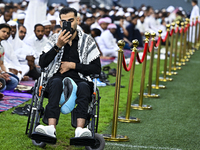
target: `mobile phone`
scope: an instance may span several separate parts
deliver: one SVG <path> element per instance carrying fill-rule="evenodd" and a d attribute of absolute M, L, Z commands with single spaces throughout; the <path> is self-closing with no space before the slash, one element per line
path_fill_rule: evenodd
<path fill-rule="evenodd" d="M 65 30 L 67 31 L 63 34 L 65 35 L 69 30 L 71 34 L 71 22 L 64 20 L 63 22 L 62 31 Z"/>

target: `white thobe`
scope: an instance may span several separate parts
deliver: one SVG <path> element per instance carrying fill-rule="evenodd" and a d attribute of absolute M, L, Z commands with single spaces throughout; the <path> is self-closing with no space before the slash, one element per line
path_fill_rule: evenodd
<path fill-rule="evenodd" d="M 111 30 L 108 30 L 104 31 L 101 35 L 99 40 L 97 40 L 97 43 L 103 55 L 103 56 L 116 57 L 117 57 L 117 53 L 118 55 L 117 50 L 119 49 L 117 44 L 116 41 L 116 40 L 113 35 L 110 31 Z"/>
<path fill-rule="evenodd" d="M 33 48 L 35 52 L 35 62 L 38 66 L 39 60 L 39 58 L 42 53 L 43 50 L 45 45 L 46 45 L 46 44 L 48 40 L 46 37 L 43 37 L 40 41 L 35 35 L 34 33 L 33 35 L 32 35 L 28 38 L 26 39 L 25 43 Z"/>
<path fill-rule="evenodd" d="M 26 65 L 27 66 L 21 65 L 15 52 L 12 45 L 9 41 L 5 40 L 4 39 L 1 43 L 4 48 L 5 52 L 4 59 L 4 63 L 7 70 L 8 72 L 10 67 L 11 68 L 12 68 L 22 72 L 22 74 L 18 73 L 17 77 L 18 76 L 20 80 L 21 80 L 21 78 L 29 71 L 29 67 L 30 66 Z"/>
<path fill-rule="evenodd" d="M 196 17 L 199 17 L 199 8 L 196 4 L 194 7 L 193 5 L 193 8 L 191 12 L 190 19 L 190 24 L 192 24 L 192 18 L 194 18 L 194 24 L 196 21 Z M 190 36 L 189 41 L 193 43 L 195 42 L 195 25 L 193 28 L 193 34 L 192 31 L 192 27 L 190 27 L 190 35 L 189 38 Z M 191 40 L 191 36 L 193 36 L 192 38 L 192 42 Z"/>
<path fill-rule="evenodd" d="M 48 0 L 31 0 L 29 3 L 28 8 L 27 6 L 26 16 L 24 21 L 24 25 L 27 29 L 27 33 L 26 38 L 27 38 L 33 34 L 34 34 L 34 28 L 35 24 L 40 23 L 45 20 L 46 20 L 46 16 L 47 4 Z"/>

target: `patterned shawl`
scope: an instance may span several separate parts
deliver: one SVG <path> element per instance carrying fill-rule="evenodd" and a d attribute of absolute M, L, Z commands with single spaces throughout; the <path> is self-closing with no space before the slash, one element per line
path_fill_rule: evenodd
<path fill-rule="evenodd" d="M 77 29 L 78 36 L 79 38 L 78 45 L 78 49 L 77 49 L 79 56 L 80 63 L 84 64 L 88 64 L 92 61 L 99 57 L 100 55 L 100 53 L 96 45 L 94 40 L 90 35 L 86 34 L 82 31 Z M 59 52 L 58 52 L 53 61 L 49 64 L 48 69 L 48 78 L 52 77 L 59 69 L 61 64 L 62 57 L 64 52 L 64 45 Z M 55 34 L 50 37 L 49 40 L 44 48 L 44 52 L 48 52 L 57 42 L 58 37 L 60 33 L 56 34 Z M 87 81 L 91 81 L 90 77 L 88 76 L 84 76 L 83 74 L 79 73 L 78 73 L 80 77 L 81 78 Z"/>

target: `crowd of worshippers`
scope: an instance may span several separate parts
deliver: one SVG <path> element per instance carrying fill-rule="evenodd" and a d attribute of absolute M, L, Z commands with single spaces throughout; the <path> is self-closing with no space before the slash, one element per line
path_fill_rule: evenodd
<path fill-rule="evenodd" d="M 86 33 L 91 35 L 95 40 L 101 54 L 101 57 L 117 57 L 117 52 L 118 48 L 117 41 L 124 38 L 125 44 L 125 49 L 132 49 L 132 40 L 138 39 L 139 43 L 139 47 L 143 47 L 144 37 L 144 32 L 147 31 L 157 33 L 160 28 L 163 32 L 161 36 L 165 36 L 166 32 L 166 23 L 172 23 L 172 21 L 182 21 L 186 16 L 186 14 L 181 7 L 177 8 L 170 6 L 166 9 L 158 10 L 154 10 L 153 7 L 143 5 L 138 9 L 134 7 L 126 8 L 118 6 L 114 6 L 111 8 L 102 6 L 98 7 L 94 5 L 90 6 L 85 5 L 81 5 L 78 10 L 78 17 L 79 19 L 78 28 Z M 1 42 L 0 52 L 1 72 L 0 78 L 4 75 L 11 77 L 6 73 L 11 73 L 15 78 L 17 76 L 18 82 L 22 80 L 37 79 L 40 75 L 40 67 L 38 63 L 39 58 L 42 53 L 44 47 L 50 37 L 55 33 L 59 33 L 62 29 L 60 25 L 59 11 L 65 6 L 61 4 L 53 4 L 47 7 L 46 16 L 46 20 L 40 23 L 34 25 L 34 34 L 26 38 L 27 29 L 24 25 L 28 3 L 29 2 L 24 1 L 18 4 L 12 3 L 0 3 L 0 24 L 8 24 L 11 30 Z"/>

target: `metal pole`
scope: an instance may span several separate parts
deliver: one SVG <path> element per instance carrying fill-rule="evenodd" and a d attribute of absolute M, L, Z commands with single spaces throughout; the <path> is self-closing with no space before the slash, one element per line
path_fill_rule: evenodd
<path fill-rule="evenodd" d="M 182 51 L 183 37 L 184 28 L 184 24 L 182 21 L 181 25 L 181 29 L 182 31 L 180 35 L 180 43 L 179 56 L 179 62 L 177 64 L 178 66 L 185 65 L 185 64 L 183 61 L 181 64 L 182 55 Z"/>
<path fill-rule="evenodd" d="M 168 36 L 166 40 L 166 47 L 165 45 L 166 49 L 165 55 L 164 68 L 164 73 L 163 71 L 164 77 L 160 77 L 159 80 L 164 82 L 171 81 L 172 81 L 172 78 L 168 78 L 166 77 L 167 67 L 168 52 L 169 41 L 170 31 L 170 24 L 168 24 L 167 26 L 166 24 L 168 35 Z"/>
<path fill-rule="evenodd" d="M 176 75 L 177 73 L 178 72 L 174 72 L 170 71 L 172 70 L 172 55 L 173 51 L 174 39 L 174 33 L 172 33 L 171 38 L 170 52 L 169 65 L 169 71 L 165 74 L 170 75 Z M 172 23 L 172 30 L 174 30 L 175 24 L 176 23 Z"/>
<path fill-rule="evenodd" d="M 153 47 L 150 53 L 150 60 L 149 73 L 148 88 L 148 93 L 144 93 L 143 96 L 147 98 L 149 97 L 152 98 L 157 98 L 160 96 L 157 94 L 153 94 L 151 93 L 152 89 L 152 85 L 151 87 L 152 83 L 152 81 L 153 67 L 154 56 L 154 52 L 155 40 L 156 34 L 153 32 L 152 34 L 151 32 L 152 40 L 151 38 L 152 42 L 151 45 L 153 42 Z"/>
<path fill-rule="evenodd" d="M 118 121 L 123 122 L 130 123 L 128 122 L 135 123 L 139 123 L 140 121 L 140 119 L 134 117 L 130 117 L 131 102 L 132 100 L 133 84 L 134 78 L 135 64 L 137 53 L 137 47 L 139 44 L 138 40 L 133 40 L 133 48 L 132 52 L 134 52 L 134 58 L 130 72 L 129 84 L 128 93 L 127 100 L 126 111 L 126 115 L 125 117 L 123 116 L 118 117 Z"/>
<path fill-rule="evenodd" d="M 147 57 L 147 53 L 146 53 L 142 66 L 142 74 L 141 79 L 140 94 L 139 100 L 139 104 L 140 105 L 136 104 L 130 106 L 134 109 L 142 110 L 146 109 L 147 110 L 151 110 L 152 108 L 151 106 L 147 105 L 143 105 L 143 95 L 144 89 L 145 77 L 146 67 Z M 148 43 L 149 42 L 150 34 L 149 32 L 145 32 L 145 38 L 146 36 L 145 43 Z"/>
<path fill-rule="evenodd" d="M 156 75 L 156 84 L 152 84 L 152 88 L 155 89 L 163 89 L 167 87 L 163 85 L 159 85 L 159 81 L 160 69 L 160 55 L 161 43 L 162 39 L 161 36 L 162 30 L 160 30 L 158 31 L 159 35 L 159 38 L 161 38 L 161 41 L 159 42 L 157 54 L 157 60 Z"/>
<path fill-rule="evenodd" d="M 119 102 L 120 91 L 121 79 L 122 64 L 123 56 L 123 47 L 125 46 L 125 42 L 123 40 L 119 40 L 118 43 L 118 45 L 120 49 L 118 51 L 118 56 L 117 67 L 116 78 L 115 93 L 114 104 L 113 117 L 112 130 L 112 134 L 110 135 L 103 135 L 104 139 L 108 141 L 127 141 L 129 140 L 127 136 L 118 136 L 116 135 L 117 131 L 118 112 Z"/>
<path fill-rule="evenodd" d="M 178 43 L 179 29 L 177 33 L 176 32 L 175 41 L 175 47 L 174 60 L 174 64 L 172 68 L 172 70 L 176 70 L 181 69 L 181 67 L 177 67 L 176 65 L 177 61 L 177 51 Z M 178 29 L 179 27 L 179 23 L 181 22 L 178 21 L 176 23 Z"/>

